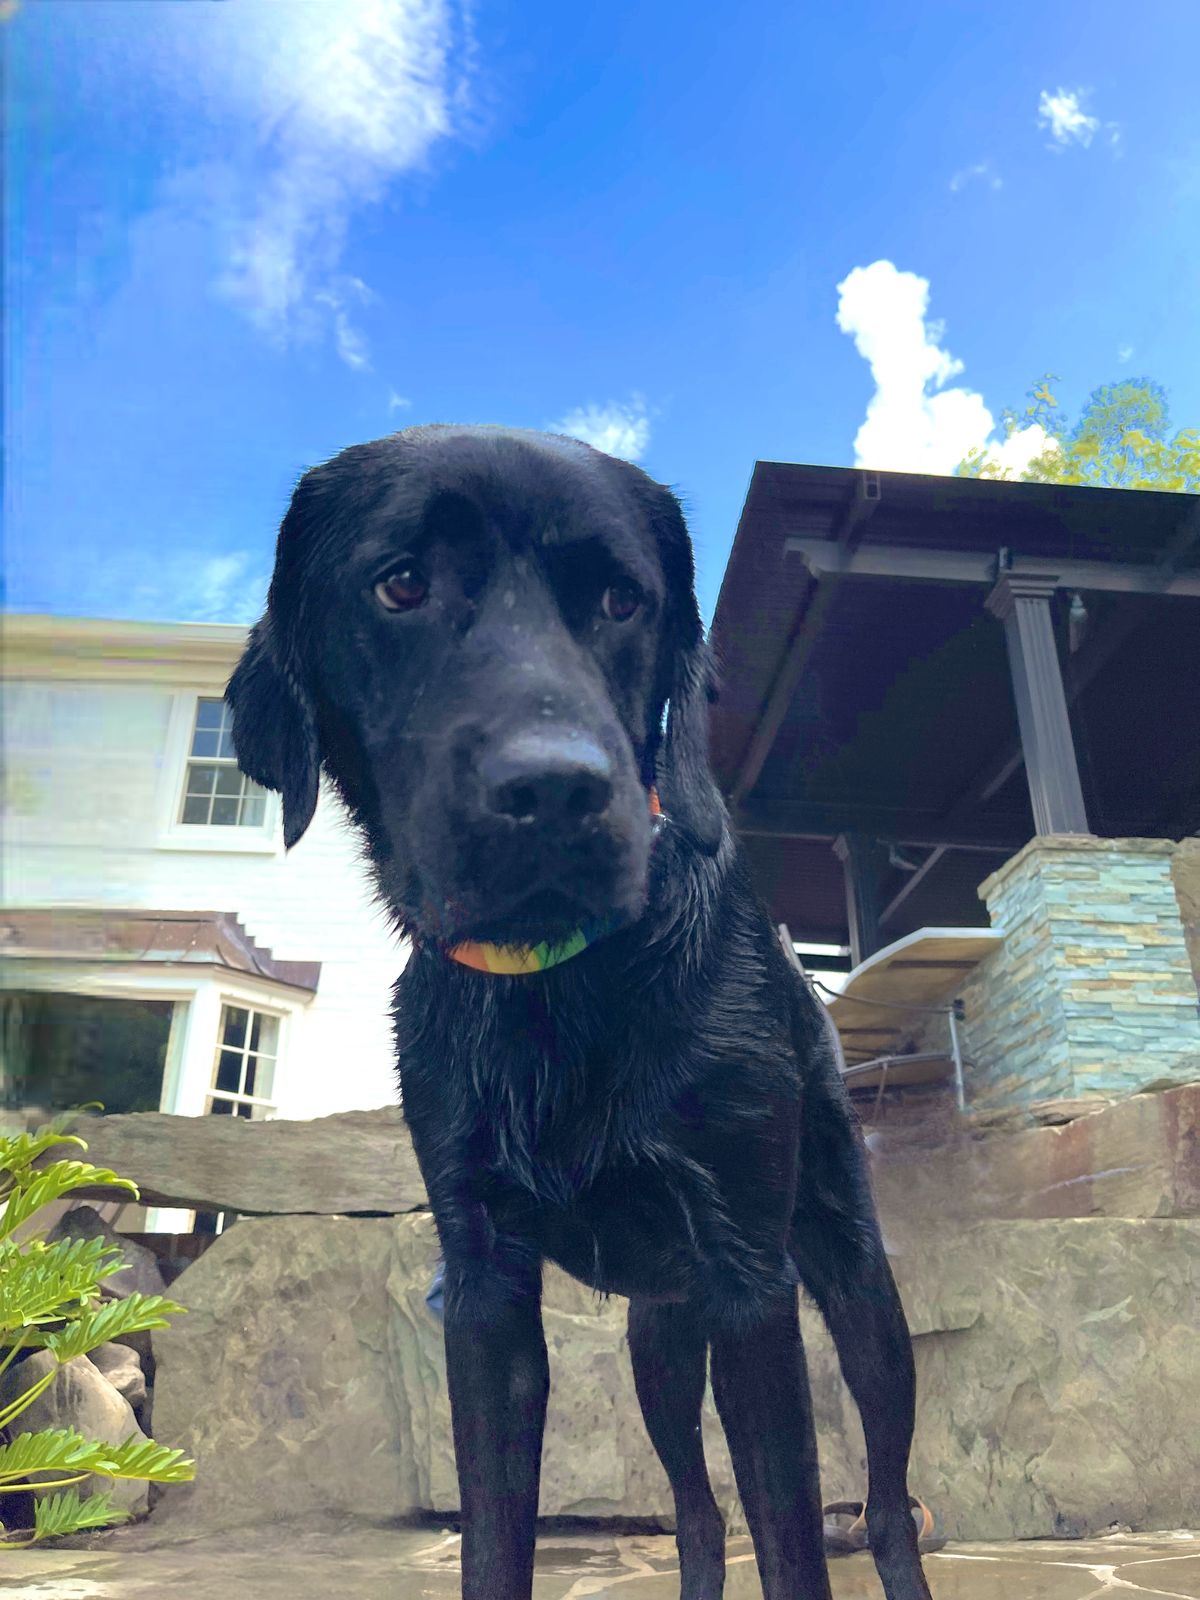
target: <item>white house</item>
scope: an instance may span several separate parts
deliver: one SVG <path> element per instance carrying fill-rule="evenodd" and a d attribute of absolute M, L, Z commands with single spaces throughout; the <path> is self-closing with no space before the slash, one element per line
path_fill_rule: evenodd
<path fill-rule="evenodd" d="M 301 1118 L 389 1103 L 396 1095 L 389 1018 L 390 988 L 408 955 L 375 905 L 354 837 L 337 798 L 323 792 L 313 825 L 290 855 L 283 850 L 278 801 L 237 772 L 221 694 L 246 639 L 244 627 L 200 624 L 167 625 L 11 615 L 4 620 L 3 912 L 0 916 L 0 1042 L 7 1104 L 104 1102 L 108 1109 Z"/>

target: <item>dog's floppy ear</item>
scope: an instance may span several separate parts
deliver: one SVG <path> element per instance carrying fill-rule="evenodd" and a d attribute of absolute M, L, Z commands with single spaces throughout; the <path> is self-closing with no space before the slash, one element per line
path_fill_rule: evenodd
<path fill-rule="evenodd" d="M 252 780 L 282 795 L 285 848 L 291 849 L 303 835 L 311 821 L 317 804 L 320 757 L 312 704 L 296 673 L 282 660 L 269 612 L 253 629 L 243 655 L 228 684 L 225 697 L 233 715 L 233 739 L 239 766 Z"/>
<path fill-rule="evenodd" d="M 725 807 L 710 771 L 708 753 L 708 707 L 716 697 L 714 660 L 705 639 L 694 587 L 694 566 L 691 543 L 679 502 L 669 490 L 656 485 L 654 519 L 667 590 L 660 664 L 660 685 L 666 705 L 666 733 L 658 768 L 658 786 L 663 811 L 671 821 L 685 828 L 707 854 L 715 853 L 721 841 L 726 818 Z"/>
<path fill-rule="evenodd" d="M 668 818 L 684 826 L 707 854 L 715 853 L 720 843 L 726 816 L 724 805 L 710 771 L 708 755 L 708 708 L 715 695 L 715 673 L 711 652 L 702 637 L 691 648 L 677 653 L 667 709 L 666 734 L 659 778 L 660 801 Z"/>

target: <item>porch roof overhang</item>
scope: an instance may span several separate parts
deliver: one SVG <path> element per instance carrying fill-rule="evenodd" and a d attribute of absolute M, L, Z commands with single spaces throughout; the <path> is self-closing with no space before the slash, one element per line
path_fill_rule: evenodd
<path fill-rule="evenodd" d="M 1019 574 L 1046 592 L 1090 830 L 1103 835 L 1178 836 L 1200 825 L 1200 496 L 1015 483 L 757 462 L 711 627 L 723 681 L 711 728 L 714 766 L 772 911 L 800 939 L 845 943 L 851 934 L 843 866 L 831 846 L 843 834 L 878 842 L 873 868 L 885 940 L 929 924 L 982 925 L 987 917 L 974 892 L 981 879 L 1036 832 L 1004 631 L 985 603 L 1001 577 Z"/>
<path fill-rule="evenodd" d="M 254 941 L 231 912 L 56 907 L 6 910 L 0 917 L 0 957 L 9 962 L 21 960 L 123 966 L 207 967 L 313 996 L 318 988 L 321 962 L 281 960 Z M 6 981 L 8 987 L 19 985 L 19 970 L 10 964 Z"/>

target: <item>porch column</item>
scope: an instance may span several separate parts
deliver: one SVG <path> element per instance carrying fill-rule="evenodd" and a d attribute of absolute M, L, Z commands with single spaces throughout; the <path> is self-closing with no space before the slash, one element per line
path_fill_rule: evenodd
<path fill-rule="evenodd" d="M 1089 833 L 1050 608 L 1057 581 L 1056 577 L 1022 575 L 1018 570 L 1003 573 L 986 600 L 987 609 L 1003 623 L 1016 704 L 1023 756 L 1037 836 Z"/>
<path fill-rule="evenodd" d="M 832 846 L 843 866 L 852 968 L 882 947 L 883 941 L 880 930 L 882 876 L 887 852 L 877 840 L 857 832 L 839 835 Z"/>

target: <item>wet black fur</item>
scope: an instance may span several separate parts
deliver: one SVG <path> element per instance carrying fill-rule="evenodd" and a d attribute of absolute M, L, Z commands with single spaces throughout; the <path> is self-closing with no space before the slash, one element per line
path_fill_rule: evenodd
<path fill-rule="evenodd" d="M 269 606 L 228 689 L 242 768 L 283 795 L 286 840 L 294 845 L 312 818 L 321 763 L 360 826 L 382 895 L 416 948 L 396 988 L 395 1021 L 404 1107 L 446 1255 L 446 1351 L 464 1520 L 463 1591 L 468 1600 L 529 1600 L 547 1371 L 539 1308 L 542 1261 L 550 1259 L 598 1290 L 630 1296 L 630 1345 L 640 1402 L 675 1495 L 684 1600 L 717 1600 L 723 1585 L 723 1530 L 703 1466 L 698 1423 L 707 1360 L 755 1544 L 766 1600 L 827 1596 L 814 1441 L 796 1314 L 798 1280 L 825 1314 L 865 1424 L 871 1468 L 868 1527 L 888 1600 L 927 1598 L 904 1483 L 914 1407 L 911 1347 L 874 1216 L 863 1154 L 825 1015 L 783 953 L 730 831 L 706 764 L 706 706 L 712 678 L 693 591 L 691 549 L 677 501 L 636 469 L 569 441 L 496 430 L 419 429 L 349 451 L 302 480 L 281 531 Z M 504 831 L 481 807 L 473 774 L 482 749 L 539 715 L 583 729 L 614 761 L 613 803 L 595 825 L 565 841 Z M 628 924 L 568 962 L 530 978 L 489 977 L 447 960 L 445 944 L 463 936 L 529 937 L 522 896 L 540 870 L 578 899 L 550 915 L 622 910 Z M 437 613 L 382 616 L 371 585 L 416 542 L 439 573 Z M 597 623 L 596 599 L 607 581 L 632 570 L 646 598 L 636 626 Z M 668 821 L 652 844 L 644 786 L 656 778 Z"/>

